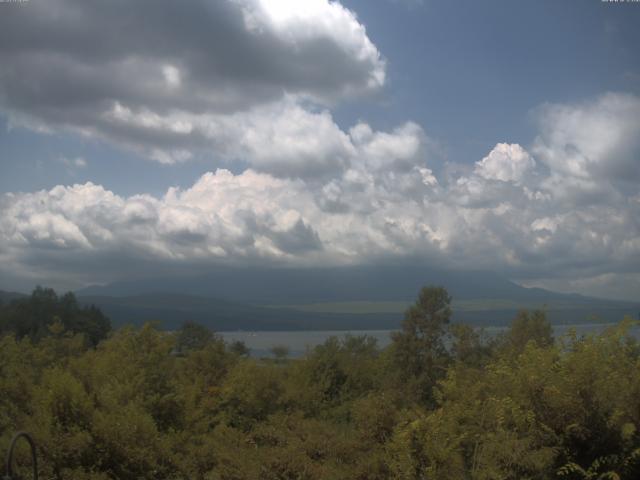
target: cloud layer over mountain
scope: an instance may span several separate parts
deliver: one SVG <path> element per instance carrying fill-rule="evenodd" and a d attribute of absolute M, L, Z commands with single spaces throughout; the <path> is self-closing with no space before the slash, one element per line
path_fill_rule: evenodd
<path fill-rule="evenodd" d="M 531 282 L 572 281 L 583 290 L 625 278 L 624 296 L 640 288 L 640 97 L 612 92 L 580 104 L 544 104 L 534 112 L 539 132 L 529 146 L 502 142 L 456 175 L 437 175 L 432 153 L 434 142 L 421 126 L 409 120 L 383 132 L 362 121 L 345 130 L 334 121 L 331 108 L 345 99 L 375 94 L 385 86 L 386 63 L 355 14 L 338 3 L 318 0 L 308 2 L 245 0 L 178 2 L 52 0 L 10 10 L 0 18 L 0 109 L 12 124 L 43 132 L 69 132 L 97 139 L 168 165 L 206 154 L 230 165 L 205 174 L 189 188 L 171 188 L 161 198 L 148 195 L 119 196 L 94 182 L 35 192 L 4 194 L 0 199 L 0 273 L 15 278 L 78 285 L 112 280 L 144 269 L 148 274 L 171 269 L 195 271 L 217 264 L 330 265 L 407 260 L 446 267 L 494 269 Z"/>
<path fill-rule="evenodd" d="M 160 199 L 145 194 L 123 198 L 95 184 L 59 186 L 48 191 L 4 195 L 0 211 L 0 258 L 5 269 L 40 272 L 50 266 L 49 276 L 81 260 L 98 265 L 100 259 L 115 257 L 205 269 L 216 263 L 322 265 L 371 262 L 408 257 L 443 266 L 498 269 L 519 277 L 562 277 L 599 278 L 610 273 L 637 273 L 640 262 L 640 197 L 636 184 L 618 176 L 621 159 L 609 160 L 609 151 L 628 151 L 640 132 L 640 99 L 609 94 L 589 105 L 549 106 L 541 115 L 541 123 L 552 121 L 562 135 L 544 130 L 535 142 L 535 157 L 520 146 L 500 143 L 466 175 L 442 182 L 433 175 L 423 154 L 427 138 L 418 125 L 409 123 L 391 132 L 375 132 L 365 124 L 357 125 L 344 135 L 345 157 L 341 166 L 325 179 L 283 178 L 249 169 L 237 175 L 225 170 L 205 174 L 189 189 L 172 188 Z M 636 103 L 635 127 L 623 122 L 624 130 L 594 155 L 580 133 L 572 136 L 572 120 L 576 115 L 588 124 L 603 115 L 616 117 L 616 104 L 627 114 L 630 102 Z M 576 158 L 585 159 L 583 164 L 599 166 L 577 171 L 567 166 Z M 95 277 L 115 278 L 107 263 Z"/>

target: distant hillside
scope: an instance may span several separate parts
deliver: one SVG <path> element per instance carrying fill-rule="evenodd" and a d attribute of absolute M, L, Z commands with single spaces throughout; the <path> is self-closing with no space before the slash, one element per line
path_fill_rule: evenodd
<path fill-rule="evenodd" d="M 78 297 L 80 303 L 97 305 L 111 320 L 115 327 L 127 324 L 140 325 L 148 321 L 156 321 L 165 329 L 178 329 L 185 320 L 195 321 L 218 331 L 251 330 L 316 330 L 379 329 L 396 328 L 402 316 L 394 313 L 351 314 L 337 313 L 310 313 L 287 308 L 273 308 L 190 295 L 166 293 L 152 293 L 148 294 L 125 297 L 91 296 L 82 295 Z"/>
<path fill-rule="evenodd" d="M 370 302 L 366 304 L 340 303 L 282 305 L 275 308 L 179 294 L 157 293 L 127 297 L 81 296 L 78 300 L 84 304 L 95 304 L 111 319 L 114 326 L 127 324 L 140 325 L 147 321 L 156 321 L 165 329 L 176 329 L 186 320 L 196 321 L 218 331 L 251 330 L 358 330 L 395 329 L 399 327 L 403 317 L 404 303 L 393 304 Z M 547 306 L 548 317 L 553 324 L 617 322 L 627 315 L 633 315 L 639 308 L 624 304 L 576 305 L 557 303 Z M 457 322 L 465 322 L 480 326 L 507 325 L 521 308 L 538 308 L 544 305 L 526 304 L 519 306 L 489 300 L 472 302 L 454 303 L 453 320 Z"/>
<path fill-rule="evenodd" d="M 415 266 L 370 266 L 363 267 L 287 269 L 229 268 L 212 269 L 208 274 L 185 278 L 181 277 L 159 278 L 112 283 L 108 285 L 90 287 L 77 291 L 78 295 L 127 296 L 141 295 L 157 292 L 166 292 L 215 298 L 245 303 L 266 304 L 283 304 L 358 301 L 413 301 L 421 287 L 428 284 L 445 286 L 456 300 L 481 299 L 502 299 L 519 302 L 534 302 L 569 301 L 582 304 L 600 303 L 601 301 L 578 295 L 567 295 L 536 288 L 524 288 L 493 272 L 465 271 L 447 271 Z"/>
<path fill-rule="evenodd" d="M 14 292 L 8 292 L 0 290 L 0 303 L 8 303 L 12 301 L 13 300 L 26 297 L 26 295 L 20 293 Z"/>
<path fill-rule="evenodd" d="M 75 292 L 82 304 L 95 304 L 110 318 L 114 326 L 126 324 L 140 325 L 147 321 L 156 321 L 169 330 L 177 328 L 186 320 L 196 321 L 218 331 L 239 330 L 347 330 L 394 329 L 400 326 L 405 308 L 414 301 L 421 287 L 428 284 L 445 286 L 453 297 L 453 320 L 478 325 L 507 325 L 520 309 L 546 308 L 551 323 L 564 324 L 595 322 L 617 322 L 627 315 L 637 318 L 640 311 L 640 303 L 623 302 L 556 293 L 542 289 L 522 287 L 494 273 L 471 271 L 444 271 L 415 266 L 389 266 L 315 269 L 242 269 L 220 268 L 203 275 L 185 278 L 160 278 L 122 282 L 86 288 Z M 0 301 L 5 303 L 25 295 L 18 293 L 0 291 Z"/>
<path fill-rule="evenodd" d="M 135 323 L 153 319 L 160 321 L 167 328 L 174 328 L 185 320 L 194 320 L 218 330 L 382 329 L 396 328 L 400 325 L 406 305 L 414 301 L 421 287 L 428 284 L 445 286 L 454 298 L 454 320 L 468 322 L 478 325 L 503 325 L 509 323 L 520 308 L 546 308 L 552 323 L 583 323 L 591 321 L 615 322 L 627 315 L 637 316 L 640 305 L 558 293 L 536 288 L 524 288 L 495 273 L 474 271 L 446 271 L 416 266 L 370 266 L 316 269 L 217 268 L 205 275 L 183 278 L 159 278 L 121 282 L 86 288 L 77 292 L 82 301 L 97 304 L 116 324 Z"/>

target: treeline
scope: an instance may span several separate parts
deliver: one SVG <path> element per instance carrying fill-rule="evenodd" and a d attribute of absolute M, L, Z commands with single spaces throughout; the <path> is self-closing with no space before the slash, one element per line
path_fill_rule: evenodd
<path fill-rule="evenodd" d="M 443 288 L 424 288 L 389 347 L 381 350 L 371 337 L 331 338 L 299 359 L 258 360 L 249 358 L 243 344 L 230 345 L 198 325 L 188 324 L 179 332 L 165 333 L 148 324 L 141 329 L 125 328 L 112 332 L 93 348 L 87 332 L 77 333 L 58 311 L 43 334 L 28 334 L 14 329 L 0 339 L 0 447 L 4 451 L 13 432 L 22 429 L 32 432 L 39 446 L 42 478 L 62 479 L 460 479 L 640 479 L 640 347 L 629 331 L 633 323 L 628 319 L 600 335 L 555 339 L 543 312 L 521 312 L 505 335 L 491 340 L 466 325 L 451 324 L 450 297 Z"/>
<path fill-rule="evenodd" d="M 90 345 L 95 346 L 102 340 L 106 338 L 111 329 L 111 322 L 96 306 L 80 306 L 74 294 L 69 292 L 59 297 L 53 289 L 43 288 L 38 286 L 29 297 L 17 299 L 4 304 L 0 301 L 0 335 L 10 333 L 14 334 L 17 339 L 27 337 L 33 341 L 37 341 L 57 330 L 65 331 L 75 334 L 83 334 Z"/>

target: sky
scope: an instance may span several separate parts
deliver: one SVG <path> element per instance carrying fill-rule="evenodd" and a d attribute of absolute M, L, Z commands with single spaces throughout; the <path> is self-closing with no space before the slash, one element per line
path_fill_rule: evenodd
<path fill-rule="evenodd" d="M 0 289 L 29 291 L 37 283 L 65 289 L 174 272 L 201 273 L 220 265 L 280 267 L 420 263 L 430 267 L 495 271 L 524 285 L 636 301 L 640 292 L 640 11 L 639 2 L 467 0 L 455 2 L 424 0 L 229 0 L 155 1 L 30 0 L 0 4 Z"/>

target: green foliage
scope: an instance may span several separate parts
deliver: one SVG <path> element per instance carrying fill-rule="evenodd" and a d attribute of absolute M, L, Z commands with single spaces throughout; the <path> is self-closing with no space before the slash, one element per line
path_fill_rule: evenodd
<path fill-rule="evenodd" d="M 533 342 L 541 347 L 551 346 L 554 342 L 553 333 L 551 325 L 547 320 L 545 312 L 541 310 L 536 310 L 531 312 L 525 310 L 518 313 L 513 321 L 508 332 L 502 339 L 503 347 L 515 354 L 517 354 L 523 351 L 528 342 Z"/>
<path fill-rule="evenodd" d="M 366 336 L 355 337 L 347 335 L 341 339 L 334 337 L 327 339 L 324 344 L 318 346 L 305 357 L 291 366 L 288 381 L 287 395 L 290 401 L 308 414 L 337 417 L 350 416 L 349 406 L 351 401 L 378 390 L 381 384 L 380 371 L 380 355 L 374 338 Z"/>
<path fill-rule="evenodd" d="M 371 337 L 331 338 L 302 357 L 279 362 L 246 358 L 245 351 L 192 323 L 175 333 L 162 332 L 153 326 L 119 329 L 92 349 L 86 345 L 84 333 L 73 334 L 60 311 L 36 334 L 0 336 L 0 451 L 5 451 L 13 432 L 24 429 L 33 433 L 39 448 L 41 477 L 59 480 L 152 479 L 342 479 L 346 480 L 421 479 L 613 479 L 630 480 L 640 478 L 640 348 L 630 331 L 634 324 L 628 319 L 601 334 L 578 338 L 574 333 L 554 342 L 542 313 L 520 313 L 510 330 L 497 342 L 490 342 L 468 326 L 448 325 L 450 299 L 444 290 L 427 288 L 407 315 L 405 326 L 390 347 L 381 351 Z M 39 292 L 51 305 L 58 304 L 48 292 Z M 398 351 L 405 347 L 417 357 Z M 31 307 L 23 311 L 32 319 Z M 428 399 L 421 395 L 430 386 Z M 444 341 L 448 329 L 452 341 Z"/>
<path fill-rule="evenodd" d="M 204 348 L 207 344 L 214 340 L 214 334 L 206 327 L 196 322 L 186 321 L 178 332 L 176 340 L 176 351 L 181 354 L 185 353 L 192 350 L 196 350 Z"/>
<path fill-rule="evenodd" d="M 451 315 L 451 297 L 443 287 L 436 287 L 430 286 L 422 289 L 416 302 L 406 311 L 401 331 L 392 335 L 394 355 L 399 377 L 403 383 L 411 385 L 413 390 L 412 395 L 427 403 L 432 403 L 433 399 L 432 391 L 438 380 L 444 376 L 445 368 L 448 362 L 448 355 L 444 343 L 444 339 Z"/>
<path fill-rule="evenodd" d="M 290 349 L 288 346 L 284 345 L 274 345 L 270 350 L 277 362 L 282 362 L 288 357 L 290 353 Z"/>
<path fill-rule="evenodd" d="M 37 341 L 51 334 L 50 325 L 56 323 L 62 325 L 63 330 L 76 334 L 84 334 L 90 344 L 94 346 L 107 336 L 112 327 L 109 320 L 96 306 L 80 307 L 73 293 L 69 292 L 59 297 L 54 290 L 37 287 L 28 298 L 14 300 L 6 305 L 0 305 L 0 334 L 7 333 L 13 333 L 18 338 L 28 337 L 33 341 Z"/>
<path fill-rule="evenodd" d="M 449 331 L 451 338 L 451 356 L 456 360 L 471 366 L 479 367 L 483 366 L 490 360 L 494 342 L 487 338 L 482 330 L 475 329 L 469 325 L 463 324 L 455 324 L 450 326 Z"/>
<path fill-rule="evenodd" d="M 252 361 L 241 361 L 230 371 L 221 387 L 219 401 L 220 418 L 223 422 L 240 429 L 248 430 L 256 423 L 263 421 L 271 414 L 276 412 L 283 406 L 282 401 L 283 386 L 282 377 L 283 373 L 281 369 L 267 364 L 258 364 Z"/>
<path fill-rule="evenodd" d="M 248 357 L 250 354 L 250 350 L 243 341 L 237 340 L 232 342 L 228 347 L 229 351 L 241 357 Z"/>
<path fill-rule="evenodd" d="M 462 445 L 464 438 L 455 422 L 455 418 L 446 416 L 441 410 L 428 414 L 419 411 L 404 415 L 405 419 L 397 428 L 389 449 L 389 461 L 392 478 L 403 479 L 454 479 L 465 478 L 469 472 L 465 468 Z"/>

